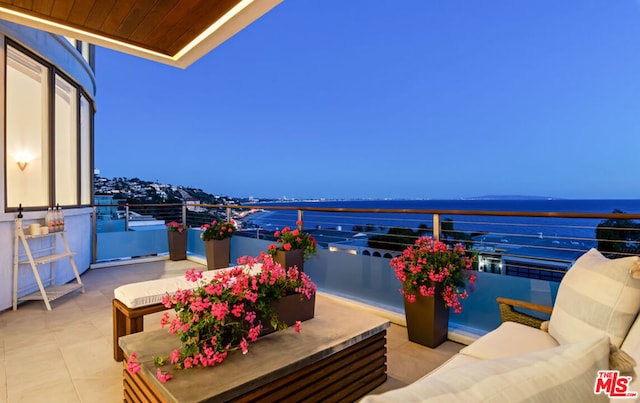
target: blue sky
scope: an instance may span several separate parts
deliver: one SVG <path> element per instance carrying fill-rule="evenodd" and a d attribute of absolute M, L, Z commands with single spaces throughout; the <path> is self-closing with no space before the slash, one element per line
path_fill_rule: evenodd
<path fill-rule="evenodd" d="M 97 110 L 95 128 L 95 165 L 105 177 L 126 176 L 197 187 L 211 193 L 235 196 L 317 198 L 457 198 L 484 195 L 534 195 L 570 198 L 640 198 L 640 3 L 635 0 L 482 0 L 372 0 L 287 0 L 184 71 L 101 48 L 97 49 Z"/>

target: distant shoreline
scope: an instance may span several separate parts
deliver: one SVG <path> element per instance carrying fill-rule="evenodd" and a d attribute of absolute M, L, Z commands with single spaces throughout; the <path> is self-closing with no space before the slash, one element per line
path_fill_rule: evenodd
<path fill-rule="evenodd" d="M 266 199 L 262 201 L 247 203 L 249 205 L 267 205 L 280 204 L 303 203 L 328 203 L 351 202 L 399 202 L 403 201 L 414 202 L 428 201 L 438 202 L 453 201 L 451 202 L 468 201 L 569 201 L 609 201 L 622 200 L 629 201 L 640 200 L 640 198 L 564 198 L 552 196 L 509 195 L 486 195 L 484 196 L 477 196 L 457 198 L 343 198 L 329 199 L 325 198 L 317 199 L 306 198 L 294 199 Z"/>

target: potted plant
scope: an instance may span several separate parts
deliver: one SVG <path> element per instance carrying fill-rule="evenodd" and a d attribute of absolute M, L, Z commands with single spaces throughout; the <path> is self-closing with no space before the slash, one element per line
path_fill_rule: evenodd
<path fill-rule="evenodd" d="M 236 226 L 231 222 L 214 220 L 209 224 L 205 224 L 201 226 L 202 233 L 200 235 L 201 239 L 205 242 L 205 249 L 208 269 L 210 270 L 229 267 L 230 259 L 230 238 L 234 235 L 237 230 Z"/>
<path fill-rule="evenodd" d="M 184 224 L 173 221 L 166 224 L 168 237 L 168 247 L 170 256 L 170 260 L 174 261 L 186 259 L 188 238 L 188 227 Z"/>
<path fill-rule="evenodd" d="M 222 363 L 228 355 L 237 350 L 248 353 L 250 342 L 254 342 L 269 329 L 273 331 L 283 330 L 289 326 L 295 326 L 295 332 L 301 331 L 301 321 L 313 318 L 316 286 L 307 275 L 293 268 L 285 269 L 264 253 L 260 258 L 243 257 L 238 260 L 239 266 L 217 272 L 210 281 L 203 280 L 202 271 L 188 270 L 185 276 L 187 280 L 199 283 L 196 289 L 179 290 L 171 297 L 168 293 L 163 299 L 164 306 L 175 309 L 173 319 L 166 311 L 161 320 L 162 327 L 169 325 L 169 332 L 178 336 L 181 342 L 181 347 L 172 351 L 168 357 L 155 357 L 154 362 L 157 367 L 157 378 L 164 383 L 172 377 L 166 365 L 171 365 L 175 369 L 214 366 Z M 140 367 L 136 354 L 132 353 L 127 363 L 127 369 L 134 374 Z M 261 263 L 260 270 L 251 270 L 255 263 Z M 286 301 L 289 306 L 283 310 L 282 303 Z"/>
<path fill-rule="evenodd" d="M 286 227 L 281 231 L 277 231 L 273 234 L 277 239 L 275 244 L 269 245 L 267 253 L 274 257 L 275 261 L 286 267 L 296 267 L 303 272 L 304 261 L 316 253 L 317 249 L 317 242 L 310 234 L 302 230 L 302 221 L 296 221 L 297 228 L 292 231 L 290 227 Z"/>
<path fill-rule="evenodd" d="M 407 247 L 400 256 L 393 258 L 390 263 L 402 285 L 400 292 L 404 297 L 404 302 L 409 340 L 434 348 L 447 339 L 449 308 L 453 308 L 454 314 L 462 311 L 462 300 L 468 297 L 467 284 L 471 288 L 476 279 L 472 266 L 474 258 L 467 256 L 464 246 L 459 243 L 452 248 L 440 241 L 434 241 L 431 237 L 425 236 L 417 239 L 414 245 Z"/>

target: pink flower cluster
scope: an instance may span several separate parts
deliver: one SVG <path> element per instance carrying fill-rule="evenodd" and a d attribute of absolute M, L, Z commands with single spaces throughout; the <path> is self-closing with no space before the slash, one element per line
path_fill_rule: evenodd
<path fill-rule="evenodd" d="M 234 223 L 232 222 L 214 220 L 209 224 L 203 224 L 200 228 L 202 232 L 199 237 L 205 241 L 216 240 L 220 240 L 232 237 L 238 229 Z"/>
<path fill-rule="evenodd" d="M 178 335 L 182 343 L 182 347 L 173 351 L 167 359 L 176 369 L 213 366 L 222 362 L 231 351 L 239 350 L 244 354 L 249 353 L 249 344 L 257 340 L 265 324 L 269 324 L 277 330 L 281 330 L 287 326 L 280 322 L 271 308 L 270 302 L 291 294 L 298 293 L 310 298 L 315 294 L 316 286 L 306 274 L 294 268 L 285 269 L 279 264 L 274 263 L 272 257 L 263 253 L 259 258 L 245 257 L 238 259 L 239 266 L 229 270 L 218 270 L 211 281 L 202 281 L 202 272 L 191 269 L 184 274 L 189 281 L 203 283 L 195 290 L 178 290 L 172 295 L 166 294 L 163 299 L 163 304 L 167 307 L 174 307 L 176 313 L 172 318 L 167 311 L 159 321 L 163 327 L 168 325 L 170 333 Z M 134 352 L 127 364 L 128 371 L 134 373 L 140 370 L 137 356 Z M 157 374 L 159 380 L 164 383 L 171 378 L 171 374 L 159 368 Z M 251 274 L 251 268 L 257 263 L 261 263 L 261 269 L 255 274 Z M 302 326 L 298 320 L 295 325 L 295 331 L 299 332 Z M 164 365 L 165 359 L 159 360 Z"/>
<path fill-rule="evenodd" d="M 275 256 L 278 250 L 288 251 L 293 250 L 303 250 L 306 259 L 315 254 L 317 250 L 317 242 L 310 234 L 303 231 L 302 229 L 303 221 L 296 221 L 297 228 L 292 230 L 290 227 L 283 228 L 282 231 L 275 231 L 273 236 L 277 239 L 276 244 L 272 244 L 268 246 L 268 254 Z"/>
<path fill-rule="evenodd" d="M 188 228 L 186 225 L 173 221 L 166 224 L 167 230 L 171 232 L 182 232 L 187 230 Z"/>
<path fill-rule="evenodd" d="M 410 302 L 415 302 L 418 295 L 429 297 L 438 294 L 449 308 L 453 308 L 454 313 L 459 313 L 463 310 L 461 300 L 468 298 L 466 287 L 472 288 L 476 278 L 472 271 L 474 258 L 466 256 L 466 251 L 463 245 L 459 243 L 454 245 L 452 249 L 446 244 L 439 241 L 435 241 L 430 237 L 425 236 L 418 239 L 413 246 L 404 249 L 401 255 L 391 259 L 390 265 L 394 268 L 395 274 L 402 284 L 401 294 Z"/>

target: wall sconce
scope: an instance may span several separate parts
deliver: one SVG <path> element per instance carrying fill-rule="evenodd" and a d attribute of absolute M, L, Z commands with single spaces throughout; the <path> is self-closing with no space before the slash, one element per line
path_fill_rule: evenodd
<path fill-rule="evenodd" d="M 24 171 L 29 162 L 33 160 L 33 156 L 29 151 L 23 150 L 13 154 L 13 156 L 20 170 L 20 171 Z"/>

